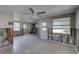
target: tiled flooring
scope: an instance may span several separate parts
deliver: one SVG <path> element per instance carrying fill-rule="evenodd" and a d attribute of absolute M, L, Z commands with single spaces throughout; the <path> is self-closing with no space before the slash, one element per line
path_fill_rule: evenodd
<path fill-rule="evenodd" d="M 11 45 L 7 47 L 1 48 L 0 49 L 0 53 L 8 53 L 21 54 L 55 54 L 53 53 L 58 54 L 72 54 L 76 53 L 76 51 L 74 47 L 75 46 L 72 46 L 61 44 L 51 41 L 44 40 L 40 39 L 37 38 L 37 36 L 31 35 L 26 35 L 22 36 L 19 36 L 14 38 L 14 42 L 13 46 Z"/>

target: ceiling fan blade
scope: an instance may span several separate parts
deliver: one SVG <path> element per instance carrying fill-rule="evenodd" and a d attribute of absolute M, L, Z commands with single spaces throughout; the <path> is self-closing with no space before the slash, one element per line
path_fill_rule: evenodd
<path fill-rule="evenodd" d="M 37 12 L 37 14 L 45 14 L 47 12 L 44 11 L 42 12 Z"/>
<path fill-rule="evenodd" d="M 35 9 L 29 8 L 29 10 L 33 13 L 35 13 L 34 10 Z"/>

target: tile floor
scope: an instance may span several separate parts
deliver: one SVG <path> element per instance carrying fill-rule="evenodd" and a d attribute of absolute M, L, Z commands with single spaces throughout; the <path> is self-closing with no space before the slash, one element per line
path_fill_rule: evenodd
<path fill-rule="evenodd" d="M 0 54 L 12 54 L 10 53 L 15 54 L 75 54 L 76 52 L 75 48 L 73 47 L 75 46 L 71 46 L 58 43 L 51 41 L 39 39 L 37 36 L 33 35 L 26 35 L 22 36 L 14 37 L 14 41 L 13 45 L 10 45 L 6 47 L 0 48 Z"/>

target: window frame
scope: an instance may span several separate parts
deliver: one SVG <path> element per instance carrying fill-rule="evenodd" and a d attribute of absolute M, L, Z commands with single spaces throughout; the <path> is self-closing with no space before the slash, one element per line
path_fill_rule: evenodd
<path fill-rule="evenodd" d="M 68 33 L 70 35 L 71 34 L 71 20 L 72 20 L 72 15 L 68 15 L 68 16 L 58 16 L 58 17 L 55 17 L 52 19 L 52 32 L 55 33 L 53 32 L 53 21 L 54 19 L 70 18 L 70 25 L 61 25 L 61 26 L 70 26 L 70 28 L 68 28 L 68 29 L 70 29 L 70 33 Z M 58 33 L 58 34 L 67 34 L 67 33 Z M 57 29 L 65 29 L 65 28 L 57 28 Z M 60 26 L 60 25 L 56 25 L 56 26 Z M 67 28 L 66 29 L 67 29 Z"/>

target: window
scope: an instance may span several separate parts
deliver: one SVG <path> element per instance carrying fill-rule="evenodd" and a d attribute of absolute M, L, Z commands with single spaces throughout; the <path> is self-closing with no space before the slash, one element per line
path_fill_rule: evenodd
<path fill-rule="evenodd" d="M 23 24 L 23 28 L 26 29 L 27 29 L 27 24 Z"/>
<path fill-rule="evenodd" d="M 14 22 L 14 26 L 13 30 L 16 31 L 20 31 L 20 23 L 18 22 Z"/>
<path fill-rule="evenodd" d="M 47 29 L 46 28 L 42 28 L 42 31 L 46 31 Z"/>
<path fill-rule="evenodd" d="M 42 31 L 47 31 L 47 27 L 46 29 L 47 25 L 47 23 L 43 21 L 41 24 L 42 29 L 41 27 Z"/>
<path fill-rule="evenodd" d="M 70 34 L 70 18 L 69 17 L 67 18 L 63 18 L 57 19 L 53 19 L 53 33 L 59 33 Z"/>
<path fill-rule="evenodd" d="M 44 27 L 45 26 L 46 28 L 46 22 L 42 22 L 42 27 Z"/>

